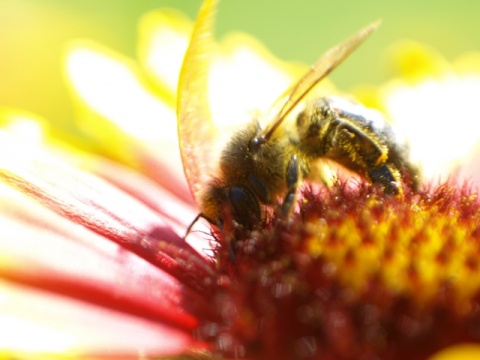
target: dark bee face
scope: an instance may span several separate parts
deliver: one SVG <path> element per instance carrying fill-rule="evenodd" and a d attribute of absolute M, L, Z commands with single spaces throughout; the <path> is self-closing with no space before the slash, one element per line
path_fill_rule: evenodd
<path fill-rule="evenodd" d="M 275 140 L 260 144 L 257 140 L 261 129 L 256 121 L 253 121 L 232 136 L 231 140 L 223 151 L 219 165 L 217 177 L 212 181 L 202 197 L 202 208 L 205 215 L 215 223 L 223 222 L 224 219 L 229 217 L 238 224 L 251 228 L 261 220 L 262 213 L 260 204 L 270 204 L 285 188 L 285 165 L 288 154 L 286 152 L 288 141 L 283 139 Z"/>
<path fill-rule="evenodd" d="M 208 219 L 211 223 L 221 226 L 227 221 L 232 220 L 237 224 L 243 226 L 248 229 L 252 229 L 255 225 L 259 223 L 261 219 L 261 210 L 259 200 L 249 188 L 238 186 L 230 186 L 212 183 L 207 189 L 202 199 L 203 203 L 202 205 L 204 217 Z"/>

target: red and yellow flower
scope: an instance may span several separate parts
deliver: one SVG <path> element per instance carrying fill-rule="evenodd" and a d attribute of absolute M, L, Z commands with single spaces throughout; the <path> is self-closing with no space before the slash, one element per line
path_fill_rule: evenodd
<path fill-rule="evenodd" d="M 336 182 L 330 189 L 307 185 L 302 189 L 298 209 L 287 222 L 270 219 L 254 233 L 238 234 L 235 260 L 219 232 L 195 231 L 185 239 L 184 232 L 197 212 L 183 175 L 176 134 L 176 85 L 192 25 L 183 15 L 170 11 L 147 13 L 140 25 L 139 59 L 132 60 L 92 42 L 74 42 L 66 49 L 64 74 L 77 110 L 76 120 L 59 129 L 35 115 L 12 109 L 0 110 L 0 353 L 1 357 L 67 358 L 157 358 L 182 355 L 193 358 L 244 357 L 252 359 L 291 358 L 352 359 L 371 356 L 394 359 L 445 359 L 478 357 L 480 336 L 479 295 L 480 208 L 477 193 L 479 171 L 475 161 L 479 142 L 475 123 L 480 81 L 478 53 L 449 64 L 428 47 L 410 43 L 399 45 L 393 53 L 401 73 L 383 86 L 352 91 L 367 104 L 383 110 L 409 137 L 414 158 L 423 164 L 425 180 L 419 193 L 406 193 L 404 199 L 388 198 L 363 182 L 354 188 Z M 245 35 L 235 35 L 215 46 L 216 57 L 210 76 L 210 99 L 213 118 L 239 122 L 249 110 L 270 104 L 305 67 L 281 62 L 268 53 L 257 41 Z"/>

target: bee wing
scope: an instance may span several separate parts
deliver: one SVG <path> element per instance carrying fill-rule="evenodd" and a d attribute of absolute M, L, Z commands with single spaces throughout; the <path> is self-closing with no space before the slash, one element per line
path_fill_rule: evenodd
<path fill-rule="evenodd" d="M 314 86 L 324 78 L 333 70 L 362 43 L 380 24 L 380 20 L 370 24 L 343 42 L 334 47 L 329 50 L 314 63 L 309 71 L 295 84 L 286 91 L 274 104 L 271 111 L 269 113 L 272 118 L 263 132 L 262 136 L 266 140 L 272 136 L 274 132 L 287 116 L 311 90 Z"/>
<path fill-rule="evenodd" d="M 217 130 L 212 121 L 209 105 L 208 92 L 208 76 L 214 43 L 212 38 L 213 20 L 216 9 L 217 0 L 206 0 L 200 9 L 197 20 L 194 26 L 190 41 L 182 67 L 179 80 L 177 104 L 177 123 L 180 149 L 184 171 L 191 191 L 198 204 L 202 185 L 206 183 L 211 168 L 212 158 L 210 152 L 211 147 L 217 137 Z"/>

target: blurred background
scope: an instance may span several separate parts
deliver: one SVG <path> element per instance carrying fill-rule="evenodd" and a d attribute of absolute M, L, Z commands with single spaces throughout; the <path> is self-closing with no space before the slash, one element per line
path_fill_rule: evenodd
<path fill-rule="evenodd" d="M 340 88 L 346 89 L 357 84 L 378 84 L 389 77 L 389 70 L 384 57 L 389 45 L 401 39 L 411 39 L 433 46 L 450 61 L 464 52 L 480 50 L 480 1 L 464 0 L 455 1 L 437 0 L 404 0 L 400 1 L 368 0 L 357 2 L 342 0 L 333 1 L 313 0 L 224 0 L 220 5 L 220 12 L 218 16 L 218 35 L 234 30 L 242 30 L 254 35 L 268 46 L 273 53 L 283 59 L 311 63 L 326 49 L 375 19 L 383 18 L 383 25 L 365 45 L 331 77 Z M 16 107 L 27 110 L 56 121 L 74 115 L 62 76 L 61 56 L 65 45 L 71 39 L 85 38 L 92 39 L 132 58 L 136 57 L 136 37 L 138 19 L 147 11 L 162 7 L 174 7 L 183 11 L 193 19 L 202 0 L 0 0 L 0 106 Z"/>

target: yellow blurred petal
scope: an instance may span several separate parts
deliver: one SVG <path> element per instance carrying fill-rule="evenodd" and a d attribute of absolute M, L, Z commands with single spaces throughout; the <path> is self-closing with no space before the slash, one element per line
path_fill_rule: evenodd
<path fill-rule="evenodd" d="M 132 60 L 89 42 L 78 42 L 70 45 L 66 54 L 65 73 L 78 108 L 80 127 L 103 147 L 103 151 L 124 162 L 135 165 L 136 159 L 134 152 L 131 148 L 134 140 L 143 146 L 152 147 L 152 154 L 159 154 L 177 149 L 176 115 L 169 100 L 160 99 L 147 85 L 141 75 L 140 71 Z"/>
<path fill-rule="evenodd" d="M 439 352 L 430 358 L 430 360 L 475 360 L 480 359 L 480 345 L 474 344 L 463 344 L 459 345 L 453 346 Z"/>
<path fill-rule="evenodd" d="M 381 95 L 381 91 L 377 86 L 365 85 L 362 86 L 358 86 L 354 88 L 351 92 L 355 95 L 355 97 L 358 101 L 364 105 L 369 108 L 374 108 L 384 112 L 384 105 L 382 101 L 383 99 Z"/>
<path fill-rule="evenodd" d="M 68 137 L 59 137 L 59 135 L 48 121 L 34 114 L 20 110 L 7 108 L 0 108 L 0 136 L 2 137 L 0 157 L 0 166 L 6 161 L 14 163 L 21 163 L 22 159 L 32 154 L 36 154 L 38 149 L 43 148 L 53 148 L 57 157 L 65 157 L 67 162 L 71 163 L 74 159 L 78 159 L 77 155 L 81 154 L 80 150 L 68 142 Z M 21 152 L 10 146 L 18 141 L 24 144 Z M 61 128 L 59 133 L 65 134 Z"/>
<path fill-rule="evenodd" d="M 480 140 L 478 109 L 480 101 L 480 76 L 460 76 L 448 75 L 438 79 L 424 77 L 423 81 L 416 84 L 410 84 L 399 81 L 390 83 L 383 91 L 385 107 L 401 132 L 408 137 L 411 149 L 411 157 L 413 161 L 421 164 L 425 178 L 436 179 L 440 176 L 444 179 L 462 165 L 463 160 L 469 156 Z"/>
<path fill-rule="evenodd" d="M 174 353 L 183 350 L 190 338 L 179 330 L 171 330 L 167 326 L 127 314 L 119 313 L 112 309 L 104 308 L 80 300 L 62 296 L 30 287 L 15 284 L 0 280 L 0 359 L 71 359 L 90 359 L 103 358 L 127 358 L 136 359 L 142 353 L 149 358 L 149 354 L 162 354 L 162 346 L 163 352 Z"/>
<path fill-rule="evenodd" d="M 147 140 L 157 136 L 168 127 L 173 131 L 175 123 L 175 118 L 172 104 L 167 104 L 159 100 L 142 82 L 140 73 L 133 62 L 126 58 L 95 45 L 92 43 L 80 42 L 71 45 L 67 53 L 66 62 L 66 73 L 70 84 L 81 102 L 87 107 L 109 120 L 125 132 L 143 140 Z"/>
<path fill-rule="evenodd" d="M 181 13 L 174 10 L 162 10 L 148 13 L 141 20 L 139 28 L 139 43 L 138 47 L 139 59 L 146 71 L 153 75 L 154 79 L 159 82 L 160 86 L 166 87 L 172 94 L 176 94 L 179 75 L 185 52 L 187 48 L 192 28 L 192 24 L 190 20 Z"/>
<path fill-rule="evenodd" d="M 5 349 L 9 348 L 13 350 L 16 349 L 21 349 L 22 353 L 33 353 L 35 354 L 44 352 L 63 353 L 67 353 L 71 346 L 74 340 L 64 334 L 61 329 L 48 329 L 44 326 L 41 326 L 32 322 L 27 319 L 23 319 L 9 314 L 0 314 L 0 321 L 4 331 L 0 331 L 0 348 Z"/>
<path fill-rule="evenodd" d="M 34 143 L 38 144 L 43 142 L 47 136 L 50 129 L 49 124 L 47 121 L 40 117 L 25 111 L 7 108 L 0 108 L 0 127 L 4 130 L 21 138 L 28 141 L 30 143 Z"/>
<path fill-rule="evenodd" d="M 214 122 L 222 126 L 242 124 L 251 119 L 253 110 L 267 110 L 289 85 L 306 70 L 306 66 L 298 64 L 288 64 L 276 58 L 257 40 L 245 34 L 236 33 L 230 35 L 221 42 L 221 54 L 214 63 L 209 78 L 209 97 L 211 101 L 211 109 Z"/>
<path fill-rule="evenodd" d="M 32 313 L 19 313 L 18 299 L 16 295 L 4 282 L 0 282 L 0 349 L 5 350 L 14 350 L 18 349 L 25 353 L 40 353 L 44 352 L 57 353 L 65 353 L 72 348 L 75 343 L 75 339 L 64 332 L 60 328 L 54 329 L 39 325 L 33 320 Z"/>
<path fill-rule="evenodd" d="M 399 76 L 410 82 L 416 82 L 422 80 L 427 76 L 431 76 L 435 77 L 444 75 L 450 69 L 450 65 L 448 63 L 438 52 L 431 48 L 422 44 L 412 41 L 404 41 L 395 45 L 390 51 L 389 58 L 391 58 L 395 72 L 399 74 Z"/>

